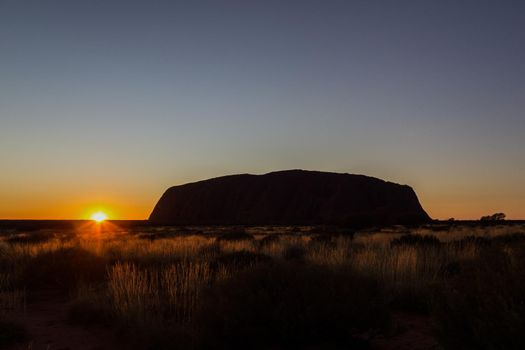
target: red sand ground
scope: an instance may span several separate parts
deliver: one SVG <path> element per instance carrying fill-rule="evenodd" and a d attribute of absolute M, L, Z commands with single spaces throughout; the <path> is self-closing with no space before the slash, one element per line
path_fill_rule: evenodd
<path fill-rule="evenodd" d="M 26 308 L 26 312 L 18 317 L 22 323 L 24 323 L 28 332 L 28 339 L 21 343 L 8 348 L 8 350 L 106 350 L 117 349 L 121 347 L 115 345 L 115 339 L 111 331 L 98 327 L 94 327 L 86 328 L 81 326 L 71 325 L 67 323 L 67 299 L 55 292 L 51 291 L 39 294 L 38 298 L 28 303 Z"/>

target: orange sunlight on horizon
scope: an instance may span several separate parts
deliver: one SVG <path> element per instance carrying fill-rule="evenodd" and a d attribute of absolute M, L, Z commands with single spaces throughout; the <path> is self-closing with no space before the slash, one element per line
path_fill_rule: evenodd
<path fill-rule="evenodd" d="M 73 219 L 94 220 L 94 214 L 100 212 L 106 215 L 106 220 L 147 220 L 158 198 L 145 198 L 140 204 L 134 201 L 125 202 L 108 199 L 94 204 L 89 201 L 80 200 L 72 202 L 60 201 L 55 198 L 51 200 L 42 198 L 34 198 L 40 200 L 28 201 L 14 200 L 6 201 L 7 205 L 2 206 L 4 201 L 0 202 L 0 219 L 12 219 L 16 220 L 29 219 L 43 220 L 48 219 L 68 220 Z M 504 212 L 508 219 L 523 219 L 524 213 L 519 209 L 523 204 L 522 198 L 510 198 L 506 195 L 502 198 L 470 198 L 466 200 L 459 195 L 440 198 L 424 194 L 419 196 L 420 201 L 423 207 L 432 218 L 445 220 L 451 217 L 458 219 L 478 219 L 483 215 L 487 215 L 497 212 Z M 13 205 L 20 202 L 20 205 Z"/>
<path fill-rule="evenodd" d="M 169 185 L 160 185 L 139 191 L 127 188 L 105 188 L 96 191 L 88 186 L 85 191 L 72 194 L 72 189 L 55 187 L 23 192 L 12 190 L 3 192 L 0 202 L 0 219 L 25 219 L 92 220 L 92 215 L 99 211 L 105 213 L 110 220 L 147 220 L 163 191 Z M 508 219 L 520 219 L 525 217 L 523 209 L 525 197 L 519 193 L 488 191 L 482 192 L 478 190 L 475 195 L 469 195 L 467 191 L 455 188 L 447 191 L 442 190 L 440 186 L 420 184 L 415 181 L 406 181 L 394 178 L 391 181 L 416 183 L 415 190 L 422 206 L 432 218 L 445 220 L 451 217 L 458 219 L 478 219 L 483 215 L 488 215 L 498 212 L 504 212 Z M 189 179 L 184 179 L 179 182 L 184 184 Z"/>

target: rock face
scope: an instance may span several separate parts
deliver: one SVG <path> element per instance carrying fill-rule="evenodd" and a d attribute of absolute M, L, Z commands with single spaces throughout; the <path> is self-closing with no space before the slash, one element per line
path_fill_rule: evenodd
<path fill-rule="evenodd" d="M 189 225 L 270 224 L 283 225 L 304 224 L 376 225 L 391 224 L 411 224 L 427 222 L 431 219 L 422 208 L 415 193 L 411 187 L 388 182 L 375 178 L 359 175 L 297 170 L 288 170 L 259 175 L 246 174 L 226 176 L 168 188 L 155 207 L 149 218 L 150 222 L 157 224 L 176 225 Z"/>

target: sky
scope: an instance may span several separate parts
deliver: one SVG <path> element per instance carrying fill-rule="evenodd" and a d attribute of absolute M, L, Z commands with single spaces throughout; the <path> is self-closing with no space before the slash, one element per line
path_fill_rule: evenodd
<path fill-rule="evenodd" d="M 220 1 L 0 0 L 0 219 L 64 219 L 87 218 L 93 211 L 104 210 L 114 219 L 147 219 L 158 198 L 170 186 L 227 174 L 256 173 L 296 168 L 362 174 L 413 186 L 424 208 L 435 219 L 475 219 L 499 211 L 514 219 L 525 219 L 525 1 L 487 1 L 415 0 L 411 1 L 261 0 Z"/>

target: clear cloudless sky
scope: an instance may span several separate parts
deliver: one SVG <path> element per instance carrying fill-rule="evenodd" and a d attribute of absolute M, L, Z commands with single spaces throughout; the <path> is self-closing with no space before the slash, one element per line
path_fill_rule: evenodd
<path fill-rule="evenodd" d="M 158 198 L 168 186 L 233 173 L 257 173 L 296 168 L 365 174 L 413 186 L 425 208 L 433 218 L 476 218 L 502 210 L 511 218 L 525 218 L 525 2 L 496 0 L 330 1 L 241 0 L 225 1 L 0 0 L 0 218 L 85 218 L 96 209 L 105 209 L 112 218 L 146 219 Z"/>

